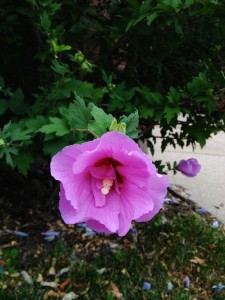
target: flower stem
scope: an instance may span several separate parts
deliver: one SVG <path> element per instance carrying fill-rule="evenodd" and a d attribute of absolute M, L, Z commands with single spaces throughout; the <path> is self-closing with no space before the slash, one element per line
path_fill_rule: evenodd
<path fill-rule="evenodd" d="M 74 128 L 69 129 L 73 132 L 76 131 L 82 132 L 86 132 L 92 135 L 96 138 L 99 138 L 99 136 L 92 131 L 88 129 L 82 129 Z"/>

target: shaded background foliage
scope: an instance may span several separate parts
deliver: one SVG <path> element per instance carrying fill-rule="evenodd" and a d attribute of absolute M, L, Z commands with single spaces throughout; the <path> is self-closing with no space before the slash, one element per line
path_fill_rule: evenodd
<path fill-rule="evenodd" d="M 0 71 L 1 79 L 0 100 L 0 155 L 2 168 L 9 173 L 8 165 L 23 174 L 42 172 L 43 168 L 48 174 L 48 162 L 50 157 L 64 146 L 72 143 L 86 141 L 89 137 L 87 133 L 72 129 L 98 128 L 97 118 L 106 120 L 103 132 L 109 129 L 109 120 L 99 109 L 94 116 L 88 103 L 92 102 L 117 118 L 124 114 L 132 114 L 137 108 L 140 118 L 138 139 L 148 139 L 148 145 L 153 153 L 156 139 L 152 132 L 155 125 L 159 125 L 162 138 L 162 150 L 169 144 L 184 146 L 198 143 L 203 147 L 210 135 L 224 129 L 225 111 L 224 89 L 225 25 L 225 10 L 224 1 L 184 0 L 137 1 L 133 0 L 121 1 L 105 0 L 81 1 L 23 0 L 17 1 L 1 0 L 0 15 L 2 21 L 0 25 L 1 60 Z M 179 124 L 180 132 L 175 130 Z"/>

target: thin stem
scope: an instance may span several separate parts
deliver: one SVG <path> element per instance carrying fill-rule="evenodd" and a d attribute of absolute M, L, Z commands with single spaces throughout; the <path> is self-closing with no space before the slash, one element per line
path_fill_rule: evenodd
<path fill-rule="evenodd" d="M 0 144 L 0 148 L 3 148 L 8 146 L 8 147 L 12 146 L 13 147 L 22 147 L 23 146 L 23 142 L 22 142 L 18 144 L 14 143 L 5 143 L 1 145 Z"/>
<path fill-rule="evenodd" d="M 92 131 L 88 129 L 81 129 L 75 128 L 71 128 L 70 131 L 74 132 L 72 131 L 86 132 L 92 135 L 96 138 L 99 138 L 99 136 Z"/>

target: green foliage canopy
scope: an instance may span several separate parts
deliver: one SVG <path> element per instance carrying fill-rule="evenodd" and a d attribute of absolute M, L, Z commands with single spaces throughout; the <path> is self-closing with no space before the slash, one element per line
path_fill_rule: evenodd
<path fill-rule="evenodd" d="M 101 135 L 109 129 L 115 117 L 121 124 L 125 122 L 127 132 L 132 138 L 147 139 L 153 153 L 156 139 L 152 132 L 155 125 L 159 125 L 161 134 L 163 151 L 168 144 L 184 146 L 191 144 L 195 146 L 197 142 L 203 147 L 207 139 L 213 134 L 224 129 L 225 113 L 224 88 L 225 84 L 224 69 L 225 45 L 225 8 L 224 1 L 210 0 L 152 0 L 140 1 L 134 0 L 118 1 L 98 0 L 92 1 L 24 0 L 17 1 L 3 0 L 0 9 L 1 22 L 0 27 L 1 57 L 0 76 L 0 153 L 1 163 L 16 167 L 21 173 L 26 174 L 37 156 L 47 158 L 66 145 L 88 140 L 88 134 Z M 136 127 L 138 122 L 136 109 L 138 110 L 140 119 L 138 133 Z"/>

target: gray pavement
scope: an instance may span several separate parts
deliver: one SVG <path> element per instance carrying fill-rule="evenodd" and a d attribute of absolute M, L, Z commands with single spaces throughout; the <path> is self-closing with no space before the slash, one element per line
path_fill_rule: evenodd
<path fill-rule="evenodd" d="M 181 159 L 196 158 L 201 165 L 201 169 L 199 173 L 196 177 L 187 177 L 178 172 L 175 176 L 172 173 L 168 174 L 171 187 L 173 188 L 179 185 L 187 189 L 188 198 L 196 203 L 200 207 L 204 208 L 219 220 L 225 224 L 225 132 L 221 132 L 209 139 L 203 149 L 197 146 L 193 153 L 191 146 L 183 149 L 178 146 L 175 150 L 172 146 L 168 146 L 164 153 L 161 153 L 160 144 L 160 138 L 155 148 L 155 153 L 152 159 L 172 162 L 177 161 L 178 163 Z M 156 132 L 158 133 L 156 127 Z"/>

